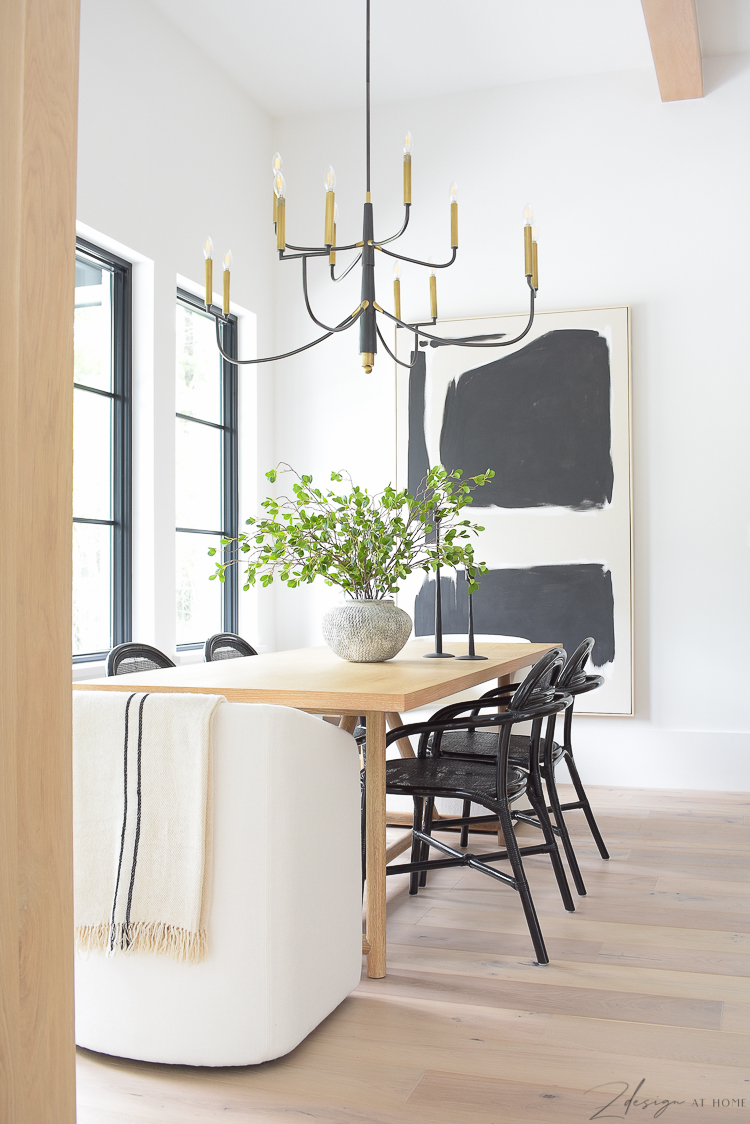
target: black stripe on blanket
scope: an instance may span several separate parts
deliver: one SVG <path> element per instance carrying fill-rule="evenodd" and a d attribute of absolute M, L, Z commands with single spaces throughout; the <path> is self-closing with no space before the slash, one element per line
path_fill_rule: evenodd
<path fill-rule="evenodd" d="M 123 770 L 123 816 L 118 864 L 111 915 L 109 948 L 112 953 L 115 947 L 117 930 L 116 914 L 127 830 L 128 816 L 128 766 L 129 744 L 129 715 L 130 705 L 136 694 L 132 692 L 126 702 L 124 721 Z M 121 947 L 126 948 L 130 943 L 129 934 L 130 916 L 140 834 L 141 810 L 141 763 L 143 720 L 143 709 L 148 694 L 144 694 L 139 706 L 139 724 L 137 750 L 137 791 L 136 830 L 129 886 L 125 925 L 123 929 Z"/>
<path fill-rule="evenodd" d="M 130 923 L 132 900 L 138 854 L 141 825 L 142 795 L 142 750 L 143 712 L 145 701 L 150 695 L 144 694 L 139 707 L 138 743 L 137 748 L 137 797 L 136 824 L 132 863 L 125 922 L 125 936 L 127 947 L 130 943 Z"/>

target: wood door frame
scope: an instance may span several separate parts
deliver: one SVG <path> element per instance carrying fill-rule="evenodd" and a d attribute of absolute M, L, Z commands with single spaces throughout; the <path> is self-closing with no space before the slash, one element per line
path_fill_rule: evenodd
<path fill-rule="evenodd" d="M 73 333 L 79 0 L 4 0 L 0 7 L 0 244 L 3 249 L 0 276 L 0 524 L 4 536 L 0 556 L 0 930 L 0 1118 L 9 1124 L 73 1124 L 75 1117 L 75 1063 L 73 1003 L 72 793 L 71 768 L 71 561 Z"/>

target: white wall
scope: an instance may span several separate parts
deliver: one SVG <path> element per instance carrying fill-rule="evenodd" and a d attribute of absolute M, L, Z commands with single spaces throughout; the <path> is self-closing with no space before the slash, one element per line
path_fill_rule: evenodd
<path fill-rule="evenodd" d="M 577 737 L 585 776 L 597 783 L 750 789 L 747 636 L 750 624 L 750 443 L 747 432 L 750 385 L 746 325 L 750 171 L 750 62 L 736 57 L 706 61 L 706 98 L 662 105 L 652 72 L 634 72 L 561 80 L 377 107 L 373 123 L 373 189 L 378 237 L 397 229 L 400 219 L 402 136 L 407 127 L 415 135 L 413 226 L 403 252 L 440 259 L 449 243 L 448 187 L 454 177 L 460 188 L 460 263 L 439 281 L 440 315 L 476 315 L 524 308 L 520 212 L 531 200 L 540 225 L 540 310 L 629 303 L 633 311 L 633 404 L 635 500 L 636 719 L 581 719 Z M 348 467 L 359 481 L 378 488 L 393 477 L 393 370 L 381 355 L 372 376 L 361 373 L 356 330 L 276 369 L 276 457 L 321 477 L 332 468 Z M 274 144 L 283 154 L 288 188 L 287 238 L 300 243 L 322 237 L 324 168 L 332 162 L 338 176 L 339 241 L 357 239 L 364 190 L 362 113 L 281 119 L 273 127 Z M 313 338 L 302 304 L 297 264 L 276 266 L 276 344 L 279 349 Z M 328 594 L 286 590 L 278 599 L 279 647 L 317 642 L 319 614 Z M 332 287 L 318 265 L 310 294 L 319 316 L 340 319 L 358 303 L 357 283 Z M 427 281 L 406 269 L 402 286 L 404 314 L 409 318 L 427 312 Z M 377 275 L 381 300 L 391 305 L 391 268 L 384 264 Z"/>
<path fill-rule="evenodd" d="M 78 198 L 77 216 L 83 233 L 136 260 L 134 344 L 134 636 L 171 653 L 175 647 L 174 527 L 175 293 L 178 275 L 203 285 L 202 241 L 211 234 L 218 257 L 230 246 L 233 252 L 232 294 L 239 307 L 253 314 L 240 321 L 240 355 L 255 346 L 253 317 L 257 316 L 259 349 L 269 349 L 273 338 L 273 299 L 269 288 L 274 249 L 263 221 L 270 209 L 267 187 L 273 150 L 269 118 L 146 0 L 82 0 L 81 27 Z M 272 459 L 273 376 L 267 367 L 241 371 L 241 510 L 256 506 L 256 473 Z M 256 645 L 274 646 L 273 602 L 267 598 L 257 620 L 254 600 L 243 594 L 243 627 Z M 221 268 L 217 260 L 214 284 L 221 286 Z"/>

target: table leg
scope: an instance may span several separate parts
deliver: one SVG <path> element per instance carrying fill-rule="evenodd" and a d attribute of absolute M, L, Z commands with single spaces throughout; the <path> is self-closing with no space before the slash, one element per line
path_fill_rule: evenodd
<path fill-rule="evenodd" d="M 352 715 L 344 715 L 340 717 L 339 727 L 349 733 L 353 733 L 357 725 L 357 717 Z"/>
<path fill-rule="evenodd" d="M 385 784 L 385 716 L 383 712 L 367 711 L 366 773 L 366 935 L 370 948 L 367 958 L 367 973 L 370 978 L 383 978 L 386 973 L 386 803 Z"/>

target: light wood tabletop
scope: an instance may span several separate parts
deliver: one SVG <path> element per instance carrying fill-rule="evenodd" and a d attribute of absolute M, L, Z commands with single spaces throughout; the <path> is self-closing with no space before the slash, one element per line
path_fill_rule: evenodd
<path fill-rule="evenodd" d="M 286 705 L 313 713 L 367 716 L 367 779 L 366 934 L 363 945 L 368 955 L 368 975 L 377 979 L 385 975 L 386 957 L 386 822 L 385 755 L 386 715 L 391 726 L 399 724 L 402 712 L 422 707 L 493 679 L 507 681 L 514 672 L 530 666 L 556 644 L 490 643 L 477 645 L 477 652 L 488 657 L 486 661 L 427 660 L 422 657 L 433 648 L 432 641 L 411 641 L 395 659 L 380 663 L 349 663 L 338 658 L 326 647 L 300 649 L 208 663 L 187 664 L 177 667 L 75 682 L 74 690 L 123 690 L 208 693 L 224 694 L 228 701 Z"/>

